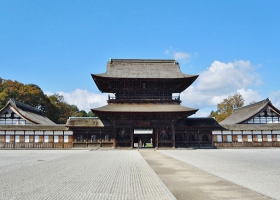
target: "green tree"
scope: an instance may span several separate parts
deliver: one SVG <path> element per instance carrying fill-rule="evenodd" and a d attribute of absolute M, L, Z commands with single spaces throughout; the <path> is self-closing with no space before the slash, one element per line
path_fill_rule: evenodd
<path fill-rule="evenodd" d="M 90 110 L 87 114 L 88 117 L 96 117 L 96 115 L 91 111 Z"/>
<path fill-rule="evenodd" d="M 234 109 L 242 107 L 244 104 L 244 100 L 242 96 L 242 95 L 237 93 L 236 95 L 230 96 L 222 101 L 222 102 L 217 105 L 217 110 L 215 111 L 211 111 L 210 116 L 210 117 L 214 117 L 218 122 L 222 121 L 230 115 L 231 115 Z"/>

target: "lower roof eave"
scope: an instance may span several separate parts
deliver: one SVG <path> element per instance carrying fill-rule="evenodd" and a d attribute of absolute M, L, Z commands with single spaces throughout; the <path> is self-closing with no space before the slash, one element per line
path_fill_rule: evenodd
<path fill-rule="evenodd" d="M 271 131 L 276 131 L 274 130 L 280 131 L 280 123 L 276 123 L 272 124 L 222 124 L 221 126 L 227 130 L 238 131 Z"/>
<path fill-rule="evenodd" d="M 109 112 L 116 113 L 114 112 L 121 113 L 179 113 L 186 112 L 184 113 L 191 112 L 196 112 L 199 110 L 197 109 L 191 108 L 183 106 L 179 104 L 165 104 L 145 103 L 110 103 L 106 105 L 105 106 L 93 109 L 91 110 L 94 112 Z"/>
<path fill-rule="evenodd" d="M 5 131 L 3 130 L 10 131 L 50 131 L 65 131 L 69 130 L 68 127 L 67 128 L 64 124 L 62 125 L 0 125 L 0 131 Z"/>

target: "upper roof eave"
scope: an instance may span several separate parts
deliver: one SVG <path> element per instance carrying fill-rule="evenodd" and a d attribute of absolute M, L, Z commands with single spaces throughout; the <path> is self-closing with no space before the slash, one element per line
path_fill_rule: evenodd
<path fill-rule="evenodd" d="M 175 79 L 192 79 L 196 80 L 199 76 L 200 75 L 192 75 L 186 74 L 182 74 L 182 76 L 172 77 L 157 76 L 156 78 L 156 76 L 152 77 L 153 76 L 148 77 L 134 76 L 135 77 L 131 76 L 126 76 L 128 77 L 120 76 L 111 76 L 110 74 L 106 73 L 101 73 L 99 74 L 91 74 L 94 80 L 94 78 L 95 78 L 118 79 L 168 79 L 166 80 Z"/>

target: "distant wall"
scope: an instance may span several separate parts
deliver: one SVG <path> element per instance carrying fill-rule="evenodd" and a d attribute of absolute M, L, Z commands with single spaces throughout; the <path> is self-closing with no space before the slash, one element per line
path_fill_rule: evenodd
<path fill-rule="evenodd" d="M 246 130 L 234 131 L 227 130 L 223 131 L 217 130 L 219 131 L 212 131 L 213 139 L 213 146 L 220 148 L 242 147 L 280 147 L 280 131 L 274 131 L 260 130 L 250 131 Z"/>

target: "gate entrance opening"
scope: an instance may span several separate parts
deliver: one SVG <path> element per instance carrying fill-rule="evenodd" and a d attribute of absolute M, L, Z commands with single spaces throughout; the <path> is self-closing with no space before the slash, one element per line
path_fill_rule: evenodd
<path fill-rule="evenodd" d="M 153 129 L 134 129 L 134 148 L 153 148 L 154 146 Z"/>

